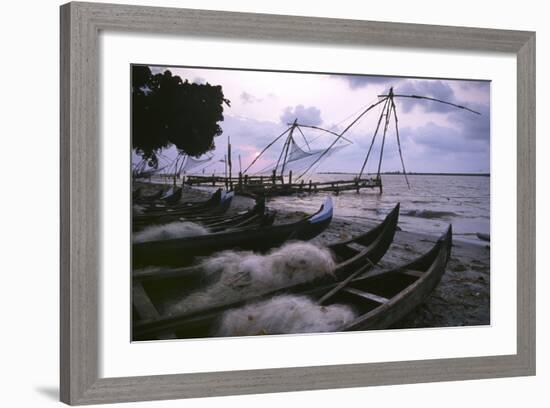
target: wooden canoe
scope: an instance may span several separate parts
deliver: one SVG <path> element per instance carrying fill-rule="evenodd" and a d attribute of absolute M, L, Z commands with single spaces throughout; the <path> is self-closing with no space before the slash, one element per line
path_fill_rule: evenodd
<path fill-rule="evenodd" d="M 140 189 L 139 194 L 137 197 L 133 197 L 133 204 L 150 204 L 158 200 L 162 197 L 165 192 L 165 191 L 164 187 L 163 187 L 159 189 L 159 190 L 152 194 L 145 196 L 143 196 Z"/>
<path fill-rule="evenodd" d="M 451 253 L 452 243 L 452 228 L 450 225 L 446 232 L 426 254 L 407 264 L 396 269 L 384 271 L 371 271 L 345 285 L 338 286 L 319 297 L 319 303 L 323 305 L 338 304 L 346 304 L 352 307 L 359 315 L 355 320 L 341 328 L 341 331 L 367 330 L 388 328 L 398 322 L 425 301 L 441 280 Z"/>
<path fill-rule="evenodd" d="M 166 203 L 158 201 L 154 203 L 149 207 L 145 208 L 144 212 L 148 214 L 154 215 L 155 213 L 162 214 L 169 208 L 174 211 L 181 210 L 189 209 L 190 210 L 194 209 L 195 210 L 199 209 L 206 208 L 219 204 L 224 194 L 225 194 L 221 188 L 218 188 L 207 200 L 201 201 L 192 201 L 182 202 L 172 205 L 167 205 Z"/>
<path fill-rule="evenodd" d="M 427 253 L 413 261 L 399 268 L 388 270 L 372 269 L 364 273 L 359 277 L 350 276 L 341 282 L 329 285 L 321 285 L 311 290 L 300 293 L 316 301 L 319 307 L 339 304 L 349 306 L 358 315 L 355 319 L 333 331 L 349 331 L 383 329 L 391 327 L 425 301 L 441 279 L 450 256 L 452 244 L 452 228 L 447 231 Z M 266 299 L 266 296 L 235 304 L 230 307 L 209 309 L 205 312 L 190 314 L 186 316 L 153 319 L 148 322 L 133 324 L 133 340 L 139 340 L 165 338 L 168 332 L 172 338 L 187 338 L 210 337 L 224 312 Z M 272 333 L 262 332 L 262 334 L 290 334 L 288 333 Z"/>
<path fill-rule="evenodd" d="M 334 254 L 337 264 L 332 276 L 328 275 L 322 278 L 311 281 L 284 287 L 273 288 L 263 293 L 258 293 L 253 298 L 234 300 L 229 303 L 222 298 L 216 305 L 210 305 L 207 310 L 195 311 L 181 315 L 159 318 L 147 321 L 147 314 L 138 312 L 139 308 L 134 307 L 134 312 L 139 316 L 134 316 L 135 320 L 143 320 L 134 326 L 135 339 L 158 338 L 165 332 L 178 331 L 178 336 L 183 332 L 185 337 L 201 337 L 186 327 L 186 321 L 195 321 L 198 317 L 205 322 L 226 310 L 244 305 L 249 302 L 282 293 L 307 293 L 317 287 L 326 287 L 344 279 L 349 279 L 364 273 L 374 266 L 386 253 L 393 240 L 398 222 L 399 208 L 399 203 L 386 217 L 381 223 L 367 232 L 351 239 L 333 244 L 328 246 Z M 136 294 L 135 303 L 139 303 L 139 299 L 146 294 L 152 306 L 167 300 L 166 297 L 176 296 L 180 298 L 186 293 L 195 290 L 201 284 L 202 272 L 200 265 L 196 267 L 135 271 L 133 275 L 134 286 L 140 289 Z"/>
<path fill-rule="evenodd" d="M 132 220 L 132 224 L 134 231 L 150 225 L 159 225 L 177 221 L 187 221 L 198 222 L 206 224 L 206 221 L 218 222 L 227 219 L 224 215 L 230 207 L 234 195 L 231 191 L 230 193 L 222 193 L 219 200 L 215 201 L 211 197 L 204 205 L 181 208 L 183 206 L 173 207 L 167 207 L 155 208 L 155 211 L 133 216 Z"/>
<path fill-rule="evenodd" d="M 148 265 L 164 265 L 179 266 L 189 264 L 196 256 L 203 256 L 227 249 L 233 249 L 263 251 L 280 245 L 287 240 L 309 240 L 323 231 L 331 223 L 333 212 L 332 201 L 330 196 L 316 213 L 304 219 L 293 223 L 255 228 L 247 228 L 183 238 L 139 243 L 133 243 L 132 250 L 133 267 Z"/>

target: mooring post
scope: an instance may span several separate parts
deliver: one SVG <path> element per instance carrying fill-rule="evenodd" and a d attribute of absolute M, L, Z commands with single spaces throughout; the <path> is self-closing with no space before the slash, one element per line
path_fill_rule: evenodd
<path fill-rule="evenodd" d="M 288 180 L 289 185 L 292 185 L 292 170 L 290 170 L 289 173 L 289 182 Z"/>
<path fill-rule="evenodd" d="M 272 173 L 272 184 L 276 184 L 276 170 L 274 169 Z"/>

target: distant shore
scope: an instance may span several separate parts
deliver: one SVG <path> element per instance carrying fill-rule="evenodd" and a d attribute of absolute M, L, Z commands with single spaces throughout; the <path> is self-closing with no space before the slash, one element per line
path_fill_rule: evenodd
<path fill-rule="evenodd" d="M 484 177 L 490 177 L 490 173 L 433 173 L 407 172 L 406 175 L 409 176 L 413 175 L 418 176 L 463 176 Z M 319 172 L 316 174 L 322 174 L 327 175 L 331 174 L 350 175 L 355 175 L 358 173 L 344 172 Z M 393 172 L 381 172 L 380 175 L 390 175 L 403 176 L 405 173 Z"/>

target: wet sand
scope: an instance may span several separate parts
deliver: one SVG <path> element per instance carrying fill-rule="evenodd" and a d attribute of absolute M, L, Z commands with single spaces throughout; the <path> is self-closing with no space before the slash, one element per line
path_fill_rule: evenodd
<path fill-rule="evenodd" d="M 490 249 L 486 243 L 475 244 L 461 241 L 454 238 L 451 257 L 442 280 L 432 293 L 426 302 L 393 327 L 397 328 L 413 328 L 485 325 L 490 325 Z M 383 268 L 391 268 L 408 262 L 425 252 L 434 244 L 438 237 L 407 231 L 397 231 L 392 245 L 378 265 Z M 335 208 L 333 219 L 329 227 L 311 242 L 325 244 L 345 239 L 364 232 L 380 221 L 338 217 L 338 208 Z M 276 223 L 288 223 L 308 215 L 301 212 L 289 212 L 277 209 Z M 251 207 L 255 201 L 249 198 L 237 196 L 233 201 L 228 214 Z M 182 200 L 187 201 L 202 200 L 210 196 L 210 192 L 192 189 L 185 189 Z M 143 188 L 143 194 L 153 193 L 156 187 L 149 185 Z"/>

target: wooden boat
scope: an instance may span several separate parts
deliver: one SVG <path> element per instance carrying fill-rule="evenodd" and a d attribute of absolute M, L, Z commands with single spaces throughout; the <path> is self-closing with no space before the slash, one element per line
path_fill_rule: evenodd
<path fill-rule="evenodd" d="M 226 249 L 235 249 L 263 251 L 280 245 L 287 240 L 308 240 L 322 232 L 331 223 L 333 212 L 332 201 L 329 196 L 318 212 L 302 220 L 293 223 L 250 229 L 241 229 L 190 237 L 157 241 L 138 243 L 133 244 L 132 254 L 134 267 L 146 265 L 170 265 L 174 266 L 187 264 L 198 256 L 203 256 Z"/>
<path fill-rule="evenodd" d="M 342 327 L 339 331 L 347 331 L 381 329 L 389 328 L 399 321 L 424 302 L 441 280 L 451 254 L 452 244 L 452 228 L 450 225 L 448 229 L 427 253 L 413 261 L 396 269 L 386 270 L 373 270 L 368 272 L 361 277 L 350 281 L 341 283 L 319 297 L 319 292 L 309 294 L 317 298 L 320 305 L 347 304 L 355 310 L 359 316 L 351 322 Z"/>
<path fill-rule="evenodd" d="M 159 217 L 151 222 L 145 223 L 138 222 L 133 224 L 133 231 L 138 232 L 149 226 L 156 225 L 161 225 L 174 222 L 191 222 L 200 224 L 206 227 L 210 233 L 225 231 L 231 229 L 235 229 L 270 226 L 274 223 L 276 214 L 274 211 L 268 211 L 265 206 L 265 201 L 262 200 L 255 204 L 253 208 L 230 216 L 219 215 L 202 217 L 189 217 L 169 216 Z"/>
<path fill-rule="evenodd" d="M 139 339 L 150 338 L 179 327 L 186 332 L 183 322 L 205 314 L 209 316 L 216 313 L 245 304 L 249 299 L 234 300 L 229 303 L 223 298 L 215 305 L 209 305 L 208 310 L 161 318 L 155 305 L 165 301 L 171 297 L 179 298 L 197 289 L 203 277 L 203 272 L 200 265 L 195 267 L 136 271 L 133 275 L 135 320 L 143 320 L 134 326 L 134 335 Z M 399 211 L 398 204 L 380 224 L 367 232 L 348 240 L 339 242 L 328 246 L 334 256 L 337 263 L 333 275 L 329 275 L 307 282 L 284 287 L 273 288 L 268 291 L 270 296 L 279 293 L 306 293 L 319 286 L 325 287 L 346 278 L 354 277 L 369 270 L 384 256 L 392 242 L 397 226 Z M 156 317 L 151 321 L 142 321 L 152 317 Z M 142 305 L 150 305 L 148 309 Z M 266 296 L 266 293 L 256 295 Z"/>
<path fill-rule="evenodd" d="M 182 188 L 180 187 L 170 187 L 159 199 L 159 200 L 164 202 L 167 204 L 171 205 L 175 204 L 179 202 L 182 196 Z"/>
<path fill-rule="evenodd" d="M 132 198 L 134 201 L 139 200 L 139 199 L 141 196 L 141 187 L 136 188 L 138 189 L 133 190 L 132 194 Z"/>
<path fill-rule="evenodd" d="M 136 204 L 150 204 L 158 200 L 162 197 L 165 192 L 164 186 L 154 193 L 149 195 L 143 196 L 140 190 L 140 195 L 137 197 L 133 198 L 133 203 Z"/>
<path fill-rule="evenodd" d="M 255 204 L 253 208 L 246 211 L 241 212 L 229 217 L 217 216 L 201 218 L 201 217 L 191 219 L 205 226 L 212 232 L 217 232 L 226 230 L 231 228 L 235 229 L 254 226 L 271 226 L 274 222 L 276 213 L 273 211 L 267 211 L 265 204 L 265 200 L 261 199 Z"/>
<path fill-rule="evenodd" d="M 200 222 L 206 224 L 209 220 L 213 223 L 222 221 L 227 218 L 222 216 L 230 207 L 234 195 L 233 191 L 228 193 L 221 193 L 219 200 L 211 199 L 201 205 L 179 208 L 169 208 L 171 207 L 156 208 L 154 212 L 146 212 L 145 214 L 135 215 L 132 219 L 133 230 L 138 230 L 149 225 L 158 225 L 178 221 L 187 221 Z"/>
<path fill-rule="evenodd" d="M 218 205 L 226 194 L 223 189 L 219 188 L 207 200 L 203 201 L 180 202 L 174 205 L 168 205 L 164 202 L 158 202 L 154 203 L 149 207 L 145 208 L 144 213 L 148 215 L 160 215 L 165 214 L 167 210 L 170 211 L 197 210 L 207 208 Z"/>

